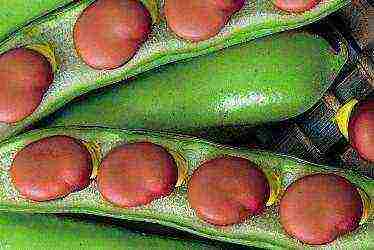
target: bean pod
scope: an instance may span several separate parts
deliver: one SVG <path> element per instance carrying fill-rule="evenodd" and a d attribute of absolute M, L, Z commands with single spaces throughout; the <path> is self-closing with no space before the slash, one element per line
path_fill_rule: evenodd
<path fill-rule="evenodd" d="M 27 107 L 28 110 L 16 110 L 17 116 L 0 117 L 0 138 L 5 138 L 20 131 L 37 120 L 53 112 L 74 98 L 89 91 L 136 75 L 140 73 L 167 63 L 212 52 L 256 38 L 301 26 L 318 20 L 348 4 L 349 0 L 325 0 L 304 13 L 293 14 L 280 10 L 270 1 L 211 1 L 213 14 L 217 16 L 217 24 L 211 29 L 198 35 L 199 39 L 192 39 L 178 33 L 179 29 L 171 24 L 180 24 L 180 20 L 170 20 L 170 16 L 181 13 L 188 14 L 183 7 L 179 12 L 180 4 L 172 5 L 165 9 L 165 20 L 160 20 L 158 10 L 164 6 L 163 1 L 145 0 L 87 0 L 74 2 L 47 15 L 43 16 L 20 28 L 0 42 L 0 57 L 7 56 L 13 51 L 27 48 L 40 53 L 44 60 L 48 60 L 53 71 L 47 74 L 46 88 L 32 89 L 33 105 L 28 105 L 27 98 L 23 99 L 23 93 L 18 93 L 14 98 L 2 97 L 6 102 L 5 109 L 0 113 L 14 113 L 16 108 Z M 13 79 L 12 63 L 21 64 L 30 57 L 11 57 L 4 65 L 0 64 L 0 72 L 4 71 L 6 76 L 0 80 L 8 86 Z M 200 15 L 206 15 L 201 6 L 197 6 L 196 12 L 194 29 L 205 26 L 198 24 L 206 20 Z M 29 72 L 25 70 L 15 76 L 20 88 L 30 88 L 29 83 L 19 83 Z M 181 1 L 187 4 L 191 2 L 201 3 L 206 1 Z M 18 106 L 11 106 L 16 99 Z M 46 74 L 38 70 L 39 76 Z M 182 20 L 183 25 L 191 24 Z M 165 5 L 173 0 L 165 1 Z"/>
<path fill-rule="evenodd" d="M 178 63 L 166 65 L 159 69 L 144 73 L 135 79 L 98 92 L 87 95 L 68 104 L 60 110 L 43 121 L 37 126 L 72 125 L 90 125 L 138 129 L 138 128 L 194 134 L 212 127 L 239 125 L 254 125 L 262 123 L 287 119 L 298 115 L 312 107 L 322 96 L 348 59 L 347 47 L 344 40 L 338 41 L 339 52 L 335 53 L 326 40 L 319 36 L 303 32 L 285 32 L 244 44 L 234 46 L 225 50 Z"/>
<path fill-rule="evenodd" d="M 77 249 L 82 250 L 111 249 L 116 250 L 127 249 L 131 250 L 152 249 L 175 249 L 179 250 L 188 249 L 198 250 L 219 249 L 225 249 L 218 245 L 210 245 L 203 242 L 190 240 L 180 240 L 152 235 L 148 235 L 134 232 L 117 226 L 89 221 L 83 221 L 75 219 L 58 217 L 51 215 L 16 213 L 8 213 L 2 212 L 0 215 L 0 244 L 5 249 L 17 249 L 21 250 L 28 249 L 38 249 L 71 250 Z"/>
<path fill-rule="evenodd" d="M 70 127 L 57 128 L 33 131 L 11 139 L 0 146 L 1 167 L 0 172 L 0 206 L 2 210 L 14 211 L 50 213 L 68 212 L 99 215 L 141 221 L 154 222 L 200 235 L 208 238 L 251 246 L 276 249 L 331 249 L 371 249 L 374 245 L 372 235 L 374 231 L 373 202 L 374 196 L 374 181 L 353 172 L 312 164 L 298 159 L 264 151 L 225 147 L 195 138 L 165 133 L 98 128 Z M 42 183 L 55 182 L 57 187 L 64 187 L 63 183 L 57 183 L 48 171 L 42 172 L 37 177 L 31 177 L 21 171 L 24 167 L 51 168 L 61 181 L 72 175 L 67 170 L 70 165 L 81 169 L 82 165 L 69 160 L 62 162 L 63 157 L 59 154 L 60 148 L 49 147 L 49 151 L 35 145 L 46 143 L 50 145 L 57 138 L 69 138 L 79 145 L 83 145 L 91 157 L 92 173 L 83 175 L 86 179 L 91 178 L 90 184 L 79 191 L 70 189 L 62 196 L 55 192 L 57 198 L 37 202 L 30 193 L 20 193 L 19 179 L 28 180 L 30 184 L 25 188 L 36 193 L 44 188 Z M 86 151 L 78 151 L 67 158 L 84 156 Z M 34 158 L 30 154 L 25 158 L 25 152 L 34 152 Z M 22 159 L 30 164 L 24 165 L 18 164 Z M 71 185 L 79 181 L 67 181 Z M 48 155 L 57 155 L 54 160 Z M 18 173 L 18 179 L 14 178 L 14 173 Z M 41 156 L 44 151 L 46 159 Z"/>
<path fill-rule="evenodd" d="M 14 32 L 22 27 L 38 18 L 66 5 L 73 1 L 71 0 L 43 0 L 35 1 L 31 4 L 28 2 L 21 0 L 12 0 L 12 2 L 7 2 L 3 1 L 1 4 L 2 10 L 0 13 L 0 39 L 1 41 L 6 38 L 9 34 Z"/>

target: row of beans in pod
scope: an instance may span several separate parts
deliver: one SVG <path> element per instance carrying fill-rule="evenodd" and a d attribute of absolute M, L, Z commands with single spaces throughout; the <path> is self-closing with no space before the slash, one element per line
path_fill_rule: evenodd
<path fill-rule="evenodd" d="M 260 1 L 244 0 L 179 1 L 173 0 L 163 1 L 143 0 L 88 0 L 73 2 L 48 14 L 36 19 L 12 33 L 0 42 L 0 78 L 1 82 L 0 115 L 0 138 L 5 138 L 20 131 L 33 122 L 49 114 L 74 98 L 91 90 L 131 77 L 155 67 L 185 58 L 189 58 L 215 51 L 256 38 L 301 26 L 317 20 L 348 4 L 349 0 L 299 1 L 294 2 L 264 0 Z"/>
<path fill-rule="evenodd" d="M 173 134 L 134 130 L 125 130 L 91 127 L 57 127 L 52 129 L 36 130 L 11 139 L 0 145 L 1 170 L 0 175 L 0 206 L 2 210 L 13 211 L 52 213 L 68 212 L 99 215 L 138 221 L 154 222 L 209 238 L 245 245 L 276 249 L 314 249 L 373 249 L 374 218 L 373 213 L 374 183 L 368 178 L 353 172 L 312 164 L 298 159 L 264 151 L 232 148 L 195 138 Z"/>

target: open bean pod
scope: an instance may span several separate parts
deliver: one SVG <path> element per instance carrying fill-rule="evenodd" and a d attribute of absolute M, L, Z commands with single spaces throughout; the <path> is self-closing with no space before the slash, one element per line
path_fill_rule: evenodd
<path fill-rule="evenodd" d="M 27 109 L 20 113 L 15 112 L 20 107 L 10 105 L 12 99 L 9 95 L 4 97 L 6 109 L 5 113 L 11 109 L 11 117 L 6 116 L 0 125 L 0 138 L 5 138 L 20 131 L 32 123 L 56 110 L 74 98 L 89 91 L 136 75 L 140 73 L 167 63 L 212 52 L 259 37 L 302 26 L 322 18 L 349 3 L 349 0 L 323 0 L 310 10 L 298 14 L 286 12 L 277 8 L 272 1 L 266 0 L 257 1 L 247 0 L 239 10 L 234 6 L 229 17 L 225 16 L 226 21 L 218 33 L 206 40 L 194 42 L 181 38 L 169 29 L 166 21 L 158 19 L 157 7 L 162 9 L 164 1 L 125 1 L 127 5 L 120 5 L 118 1 L 97 1 L 87 0 L 72 3 L 36 20 L 14 32 L 0 43 L 0 54 L 5 55 L 11 51 L 11 60 L 15 48 L 23 48 L 17 58 L 8 65 L 3 62 L 4 67 L 12 70 L 7 73 L 11 79 L 16 78 L 20 86 L 11 96 L 25 97 L 25 103 L 16 102 Z M 22 86 L 29 82 L 19 80 L 19 71 L 30 73 L 30 66 L 26 62 L 31 57 L 36 57 L 29 50 L 44 56 L 44 58 L 35 58 L 40 64 L 39 68 L 34 68 L 31 72 L 35 74 L 46 74 L 49 78 L 41 80 L 41 86 L 29 89 Z M 104 15 L 104 18 L 112 18 L 111 11 L 109 15 L 101 12 L 101 3 L 110 10 L 117 11 L 119 23 L 122 19 L 135 21 L 122 31 L 113 26 L 111 32 L 94 23 Z M 124 12 L 119 7 L 134 10 L 133 15 L 142 19 L 137 21 L 129 15 L 121 16 Z M 110 43 L 95 41 L 98 37 L 111 35 L 115 38 Z M 126 45 L 120 47 L 122 40 L 117 40 L 117 31 L 125 34 Z M 140 34 L 132 34 L 135 27 L 140 27 Z M 104 56 L 96 58 L 96 51 L 102 51 Z M 22 67 L 18 68 L 17 59 L 22 61 Z M 50 67 L 45 68 L 45 59 L 49 61 Z M 1 93 L 10 93 L 8 88 Z M 151 28 L 150 22 L 154 23 Z M 96 30 L 101 28 L 105 31 Z"/>
<path fill-rule="evenodd" d="M 306 179 L 311 180 L 326 176 L 338 184 L 324 186 L 316 183 L 310 186 L 318 193 L 331 189 L 341 192 L 348 190 L 341 198 L 338 193 L 331 199 L 324 201 L 322 210 L 328 209 L 337 204 L 338 208 L 351 199 L 355 200 L 351 208 L 337 213 L 338 218 L 346 213 L 353 218 L 338 225 L 349 227 L 349 231 L 340 232 L 318 247 L 321 249 L 373 249 L 374 218 L 373 214 L 374 182 L 353 172 L 313 164 L 294 158 L 264 151 L 225 147 L 195 138 L 165 133 L 111 129 L 92 127 L 58 127 L 50 129 L 33 131 L 11 139 L 0 146 L 0 210 L 51 213 L 67 212 L 99 215 L 140 221 L 153 222 L 190 232 L 207 238 L 253 246 L 276 249 L 312 249 L 317 247 L 303 243 L 288 235 L 283 228 L 278 211 L 280 202 L 283 214 L 288 211 L 285 195 L 298 194 L 290 191 Z M 43 187 L 37 185 L 56 180 L 55 187 L 64 186 L 57 181 L 73 177 L 65 165 L 58 169 L 60 163 L 59 158 L 68 163 L 73 154 L 66 154 L 62 159 L 58 152 L 68 152 L 61 140 L 56 148 L 52 142 L 46 152 L 41 145 L 48 140 L 54 141 L 57 137 L 66 141 L 75 140 L 88 152 L 92 161 L 90 165 L 92 172 L 85 174 L 86 178 L 96 179 L 75 190 L 68 192 L 56 199 L 49 197 L 35 201 Z M 223 200 L 213 206 L 205 205 L 193 193 L 198 191 L 205 192 L 205 200 L 214 199 L 224 193 Z M 237 172 L 231 172 L 229 165 L 221 163 L 231 158 L 240 175 L 236 178 Z M 50 159 L 57 159 L 54 164 L 47 165 L 39 163 L 44 156 Z M 233 189 L 227 193 L 230 183 L 222 183 L 221 180 L 227 181 L 231 177 L 238 189 Z M 302 205 L 309 202 L 306 197 L 292 202 Z M 247 202 L 251 205 L 243 208 L 234 201 Z M 82 161 L 70 161 L 70 165 L 80 166 Z M 221 177 L 214 170 L 224 169 L 224 173 Z M 212 182 L 208 181 L 214 174 L 218 178 Z M 254 195 L 246 198 L 246 193 L 254 191 Z M 35 166 L 32 172 L 26 170 L 31 166 Z M 318 219 L 316 226 L 324 221 Z M 335 217 L 335 213 L 324 220 Z M 36 149 L 36 155 L 29 155 Z M 298 223 L 306 227 L 310 224 Z M 67 184 L 75 184 L 70 180 Z M 208 179 L 204 175 L 208 172 Z"/>

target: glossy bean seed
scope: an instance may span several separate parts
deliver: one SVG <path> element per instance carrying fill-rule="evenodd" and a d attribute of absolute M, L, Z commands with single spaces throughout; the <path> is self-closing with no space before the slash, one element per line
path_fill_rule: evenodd
<path fill-rule="evenodd" d="M 350 232 L 358 227 L 363 211 L 363 207 L 362 200 L 358 191 L 349 181 L 342 177 L 332 174 L 317 174 L 304 177 L 298 180 L 288 187 L 280 203 L 280 220 L 284 229 L 292 236 L 305 243 L 318 245 L 330 243 L 339 236 Z"/>
<path fill-rule="evenodd" d="M 47 58 L 33 50 L 25 48 L 15 48 L 0 55 L 0 122 L 10 123 L 20 121 L 29 115 L 37 108 L 41 101 L 44 93 L 52 82 L 53 78 L 53 70 Z"/>
<path fill-rule="evenodd" d="M 221 157 L 203 163 L 194 173 L 189 183 L 188 193 L 188 197 L 190 204 L 196 211 L 198 216 L 202 219 L 212 224 L 221 226 L 239 223 L 251 216 L 259 213 L 263 210 L 268 199 L 270 191 L 269 184 L 263 172 L 257 168 L 255 164 L 245 159 L 237 157 Z"/>
<path fill-rule="evenodd" d="M 243 7 L 245 0 L 210 0 L 206 1 L 196 0 L 191 0 L 187 1 L 183 0 L 166 0 L 164 5 L 165 15 L 168 25 L 173 32 L 182 38 L 193 41 L 199 41 L 208 39 L 214 36 L 221 30 L 233 13 L 239 10 Z"/>
<path fill-rule="evenodd" d="M 279 8 L 285 11 L 292 12 L 302 12 L 307 11 L 315 7 L 321 0 L 274 0 L 275 5 Z"/>
<path fill-rule="evenodd" d="M 146 39 L 151 30 L 151 17 L 147 9 L 143 6 L 141 2 L 137 0 L 98 0 L 86 8 L 77 21 L 74 28 L 74 41 L 77 52 L 88 65 L 97 69 L 113 69 L 121 66 L 131 59 L 137 51 L 139 47 Z"/>
<path fill-rule="evenodd" d="M 12 182 L 16 188 L 25 198 L 37 201 L 45 201 L 63 197 L 75 191 L 78 191 L 88 186 L 92 169 L 90 154 L 82 144 L 73 138 L 65 136 L 52 136 L 30 144 L 17 153 L 10 169 L 10 173 Z"/>
<path fill-rule="evenodd" d="M 374 98 L 370 98 L 361 102 L 357 104 L 352 113 L 349 120 L 348 129 L 348 133 L 350 142 L 355 149 L 359 152 L 360 156 L 369 161 L 374 162 Z"/>
<path fill-rule="evenodd" d="M 99 191 L 103 195 L 105 199 L 114 204 L 121 207 L 132 207 L 146 204 L 155 199 L 168 195 L 172 192 L 177 181 L 178 171 L 172 156 L 162 147 L 151 143 L 143 142 L 129 144 L 118 147 L 109 153 L 103 161 L 99 169 L 97 179 Z"/>

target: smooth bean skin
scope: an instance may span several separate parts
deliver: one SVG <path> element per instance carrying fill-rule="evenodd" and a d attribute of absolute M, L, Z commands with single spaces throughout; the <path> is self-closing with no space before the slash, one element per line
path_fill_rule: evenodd
<path fill-rule="evenodd" d="M 198 41 L 206 40 L 215 35 L 222 29 L 232 14 L 239 10 L 243 7 L 245 0 L 210 0 L 206 1 L 196 0 L 191 0 L 187 1 L 181 0 L 166 0 L 164 6 L 165 15 L 168 25 L 173 32 L 181 38 L 197 42 Z"/>
<path fill-rule="evenodd" d="M 274 0 L 274 2 L 275 6 L 285 11 L 292 12 L 296 13 L 301 12 L 307 11 L 311 9 L 317 5 L 322 0 Z"/>
<path fill-rule="evenodd" d="M 374 97 L 372 97 L 359 103 L 358 103 L 351 115 L 349 120 L 348 127 L 348 133 L 350 142 L 355 149 L 357 150 L 361 157 L 371 162 L 374 162 Z"/>
<path fill-rule="evenodd" d="M 103 161 L 99 169 L 97 179 L 98 187 L 99 191 L 107 201 L 121 207 L 133 207 L 146 204 L 158 198 L 169 195 L 172 192 L 177 181 L 178 171 L 172 156 L 166 150 L 159 146 L 151 143 L 142 142 L 132 144 L 124 145 L 117 148 L 110 152 Z"/>
<path fill-rule="evenodd" d="M 200 218 L 214 225 L 223 226 L 240 223 L 249 217 L 260 213 L 264 208 L 270 194 L 269 184 L 264 173 L 255 166 L 255 164 L 245 159 L 237 157 L 221 157 L 205 162 L 194 172 L 189 183 L 188 192 L 188 198 L 191 205 L 195 210 Z"/>
<path fill-rule="evenodd" d="M 98 0 L 86 8 L 77 21 L 74 27 L 74 43 L 77 52 L 86 64 L 96 69 L 113 69 L 122 66 L 133 57 L 141 45 L 146 39 L 151 30 L 151 26 L 152 22 L 150 14 L 140 1 L 136 0 Z"/>
<path fill-rule="evenodd" d="M 298 180 L 289 186 L 281 200 L 279 212 L 281 224 L 287 233 L 301 241 L 308 244 L 319 245 L 326 244 L 333 241 L 339 236 L 350 232 L 354 230 L 358 227 L 363 211 L 363 206 L 361 197 L 357 190 L 349 181 L 342 177 L 332 174 L 316 174 L 304 177 Z"/>
<path fill-rule="evenodd" d="M 33 50 L 25 48 L 15 48 L 0 55 L 0 122 L 11 123 L 19 121 L 23 119 L 29 115 L 37 108 L 41 101 L 44 93 L 47 89 L 53 80 L 53 70 L 47 58 Z"/>
<path fill-rule="evenodd" d="M 12 182 L 21 195 L 28 199 L 36 201 L 46 201 L 64 197 L 72 192 L 81 190 L 88 186 L 90 182 L 90 177 L 92 169 L 90 154 L 84 146 L 76 140 L 70 137 L 64 136 L 52 136 L 30 144 L 17 153 L 10 169 L 10 173 Z"/>

